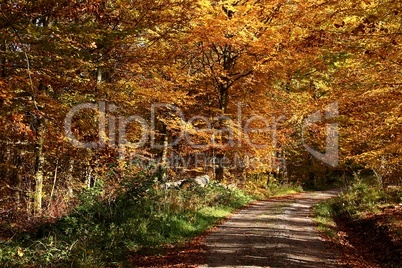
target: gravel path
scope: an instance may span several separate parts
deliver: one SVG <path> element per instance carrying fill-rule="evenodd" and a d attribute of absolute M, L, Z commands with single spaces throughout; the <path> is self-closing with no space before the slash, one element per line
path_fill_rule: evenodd
<path fill-rule="evenodd" d="M 318 192 L 308 192 L 289 197 L 257 202 L 233 215 L 230 219 L 221 225 L 205 239 L 207 263 L 199 267 L 307 267 L 311 268 L 338 267 L 336 262 L 337 254 L 331 250 L 319 235 L 310 216 L 312 205 L 323 200 L 336 196 L 338 192 L 337 190 Z"/>

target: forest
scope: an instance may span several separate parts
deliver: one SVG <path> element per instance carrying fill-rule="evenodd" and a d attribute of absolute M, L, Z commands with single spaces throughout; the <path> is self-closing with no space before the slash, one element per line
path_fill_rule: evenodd
<path fill-rule="evenodd" d="M 338 203 L 331 200 L 317 209 L 336 210 L 349 218 L 364 217 L 364 211 L 376 211 L 391 202 L 402 203 L 402 2 L 391 0 L 338 1 L 314 0 L 3 0 L 0 4 L 0 264 L 6 267 L 103 267 L 113 267 L 127 258 L 127 253 L 182 241 L 200 234 L 225 215 L 255 199 L 264 199 L 276 194 L 312 189 L 348 188 Z"/>

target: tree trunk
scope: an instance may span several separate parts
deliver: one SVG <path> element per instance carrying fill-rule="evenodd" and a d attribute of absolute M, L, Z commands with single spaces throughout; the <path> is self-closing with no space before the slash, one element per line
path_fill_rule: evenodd
<path fill-rule="evenodd" d="M 91 188 L 92 176 L 92 168 L 89 164 L 86 169 L 86 180 L 85 178 L 87 188 L 89 189 Z"/>
<path fill-rule="evenodd" d="M 15 176 L 16 182 L 16 189 L 15 193 L 16 203 L 16 207 L 20 207 L 21 203 L 21 194 L 22 188 L 21 190 L 22 174 L 21 174 L 22 160 L 20 154 L 17 158 L 16 165 L 16 173 L 15 171 L 16 178 Z M 24 155 L 24 153 L 25 152 L 21 151 L 21 154 Z"/>
<path fill-rule="evenodd" d="M 243 168 L 242 173 L 242 189 L 244 190 L 246 186 L 247 182 L 248 175 L 248 171 L 250 167 L 250 159 L 248 155 L 246 154 L 244 158 Z"/>
<path fill-rule="evenodd" d="M 222 112 L 222 114 L 224 114 L 226 113 L 229 99 L 228 88 L 227 84 L 220 84 L 219 87 L 219 94 L 220 92 L 219 101 L 219 107 Z"/>
<path fill-rule="evenodd" d="M 2 77 L 6 77 L 6 66 L 7 60 L 6 56 L 7 48 L 7 44 L 5 40 L 3 46 L 1 49 L 3 53 L 4 56 L 3 56 L 1 64 L 2 64 L 1 71 L 1 75 Z"/>
<path fill-rule="evenodd" d="M 228 102 L 228 86 L 225 84 L 220 84 L 219 87 L 219 94 L 220 92 L 219 101 L 219 107 L 223 115 L 226 113 Z M 215 173 L 215 179 L 218 181 L 222 181 L 224 177 L 224 169 L 223 162 L 224 154 L 220 153 L 217 153 L 215 157 L 215 166 L 216 164 Z M 223 119 L 220 119 L 219 125 L 222 127 L 224 124 Z M 225 140 L 223 136 L 222 138 L 224 140 Z"/>
<path fill-rule="evenodd" d="M 163 146 L 161 164 L 161 180 L 164 181 L 167 179 L 167 174 L 166 170 L 168 167 L 168 161 L 167 157 L 168 151 L 168 136 L 166 132 L 164 135 Z"/>
<path fill-rule="evenodd" d="M 26 211 L 27 219 L 31 219 L 32 218 L 32 214 L 33 210 L 32 208 L 33 202 L 31 201 L 33 201 L 31 197 L 32 195 L 32 180 L 28 180 L 27 190 L 27 194 L 25 199 L 26 201 Z"/>
<path fill-rule="evenodd" d="M 168 135 L 166 134 L 164 134 L 163 148 L 162 155 L 162 166 L 166 166 L 168 161 L 167 157 L 168 151 Z"/>
<path fill-rule="evenodd" d="M 52 189 L 50 195 L 48 206 L 47 211 L 48 209 L 48 213 L 50 213 L 50 211 L 49 210 L 52 204 L 53 198 L 54 193 L 57 180 L 58 170 L 58 161 L 56 161 L 56 165 L 54 173 Z"/>
<path fill-rule="evenodd" d="M 215 169 L 215 179 L 218 181 L 223 181 L 224 177 L 224 166 L 223 164 L 224 154 L 220 153 L 216 155 L 216 165 L 217 165 Z"/>
<path fill-rule="evenodd" d="M 102 81 L 102 72 L 101 67 L 97 67 L 96 74 L 97 77 L 96 78 L 97 84 L 100 84 Z"/>
<path fill-rule="evenodd" d="M 68 194 L 69 198 L 72 198 L 74 194 L 73 187 L 73 179 L 74 163 L 74 159 L 71 159 L 69 162 L 68 174 L 67 175 L 67 180 Z"/>
<path fill-rule="evenodd" d="M 43 154 L 44 132 L 44 126 L 40 119 L 39 121 L 39 125 L 37 129 L 37 135 L 38 135 L 36 144 L 35 148 L 36 154 L 35 152 L 36 157 L 35 170 L 35 183 L 34 206 L 34 210 L 35 216 L 40 216 L 42 212 L 42 202 L 44 173 L 43 169 L 45 161 L 44 152 Z"/>

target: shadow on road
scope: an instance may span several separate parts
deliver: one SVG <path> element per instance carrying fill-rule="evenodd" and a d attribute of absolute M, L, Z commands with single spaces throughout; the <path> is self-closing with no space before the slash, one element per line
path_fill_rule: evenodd
<path fill-rule="evenodd" d="M 312 205 L 323 200 L 336 196 L 339 191 L 333 190 L 321 192 L 307 192 L 286 199 L 261 201 L 233 215 L 231 219 L 221 225 L 205 239 L 206 250 L 206 263 L 200 267 L 307 267 L 311 268 L 338 267 L 336 263 L 337 254 L 331 250 L 328 244 L 322 240 L 314 227 L 310 214 Z"/>

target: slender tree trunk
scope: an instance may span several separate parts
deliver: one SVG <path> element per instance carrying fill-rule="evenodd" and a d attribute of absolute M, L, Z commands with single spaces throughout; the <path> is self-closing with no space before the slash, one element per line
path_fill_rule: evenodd
<path fill-rule="evenodd" d="M 4 41 L 3 46 L 3 48 L 1 49 L 3 52 L 3 56 L 1 64 L 2 64 L 1 71 L 1 73 L 2 77 L 6 77 L 6 66 L 7 60 L 6 55 L 7 49 L 7 45 L 6 41 Z"/>
<path fill-rule="evenodd" d="M 165 166 L 166 166 L 168 161 L 167 162 L 168 146 L 168 135 L 166 134 L 164 134 L 163 148 L 162 155 L 162 165 Z"/>
<path fill-rule="evenodd" d="M 227 109 L 228 101 L 228 86 L 225 84 L 221 84 L 219 87 L 219 94 L 220 92 L 219 101 L 219 107 L 223 115 L 224 114 L 225 114 Z M 223 153 L 217 153 L 215 157 L 216 163 L 215 173 L 215 177 L 217 181 L 222 181 L 224 178 L 224 167 L 223 163 L 224 155 Z M 222 127 L 224 124 L 223 119 L 220 119 L 220 126 Z M 225 140 L 225 137 L 222 137 L 223 140 Z"/>
<path fill-rule="evenodd" d="M 53 182 L 52 189 L 50 194 L 50 198 L 48 206 L 48 213 L 50 212 L 49 210 L 51 206 L 53 198 L 53 196 L 57 180 L 58 168 L 58 161 L 56 162 L 56 166 L 55 168 Z"/>
<path fill-rule="evenodd" d="M 227 84 L 221 84 L 219 87 L 220 98 L 219 99 L 219 107 L 222 112 L 222 114 L 224 114 L 226 113 L 229 99 L 228 89 L 229 91 L 229 89 Z"/>
<path fill-rule="evenodd" d="M 20 207 L 21 203 L 21 193 L 22 189 L 21 188 L 22 176 L 21 172 L 22 162 L 21 156 L 19 156 L 17 157 L 16 170 L 15 174 L 16 176 L 16 189 L 15 193 L 16 201 L 16 206 L 19 207 Z M 23 149 L 21 152 L 22 155 L 24 155 Z"/>
<path fill-rule="evenodd" d="M 99 84 L 102 82 L 102 72 L 101 67 L 97 67 L 96 72 L 96 77 L 97 75 L 96 79 L 98 85 Z"/>
<path fill-rule="evenodd" d="M 220 84 L 219 87 L 219 94 L 220 92 L 219 99 L 219 107 L 223 115 L 224 114 L 225 114 L 227 109 L 228 101 L 228 88 L 227 84 Z M 224 168 L 223 164 L 224 154 L 222 153 L 217 153 L 215 157 L 215 179 L 218 181 L 222 181 L 224 178 Z M 220 126 L 222 127 L 224 123 L 222 118 L 221 120 L 220 118 Z M 224 141 L 224 137 L 222 137 L 223 139 Z"/>
<path fill-rule="evenodd" d="M 43 123 L 39 120 L 39 125 L 37 129 L 38 136 L 35 148 L 36 152 L 35 175 L 35 185 L 34 204 L 34 208 L 35 216 L 40 216 L 42 212 L 42 205 L 43 187 L 44 173 L 43 169 L 45 161 L 44 152 L 43 154 L 44 132 L 44 127 Z"/>
<path fill-rule="evenodd" d="M 27 219 L 31 219 L 32 213 L 33 211 L 32 206 L 33 204 L 31 196 L 32 196 L 32 180 L 28 180 L 27 191 L 27 197 L 25 198 L 26 202 L 26 211 Z"/>
<path fill-rule="evenodd" d="M 68 194 L 69 198 L 72 198 L 74 194 L 73 185 L 73 180 L 74 162 L 75 162 L 74 159 L 70 159 L 69 164 L 68 172 L 67 176 L 67 180 Z"/>
<path fill-rule="evenodd" d="M 88 190 L 89 189 L 91 188 L 92 176 L 92 170 L 91 166 L 88 165 L 86 171 L 86 179 L 85 179 Z"/>
<path fill-rule="evenodd" d="M 164 182 L 167 178 L 166 170 L 168 167 L 168 149 L 169 141 L 168 132 L 166 124 L 161 122 L 162 124 L 160 128 L 160 132 L 162 141 L 161 152 L 158 153 L 158 157 L 160 157 L 160 162 L 158 163 L 156 171 L 158 175 L 160 175 L 159 179 Z"/>
<path fill-rule="evenodd" d="M 250 167 L 250 160 L 248 155 L 245 155 L 245 159 L 243 175 L 243 191 L 245 188 L 247 183 L 248 171 Z"/>
<path fill-rule="evenodd" d="M 215 169 L 215 177 L 217 181 L 223 181 L 224 177 L 224 166 L 223 164 L 224 154 L 220 153 L 218 154 L 216 154 L 216 163 L 217 165 Z"/>
<path fill-rule="evenodd" d="M 164 181 L 168 178 L 167 177 L 166 168 L 168 168 L 168 161 L 167 157 L 168 151 L 168 136 L 165 132 L 164 136 L 163 147 L 161 163 L 161 171 L 162 173 L 161 180 Z"/>

